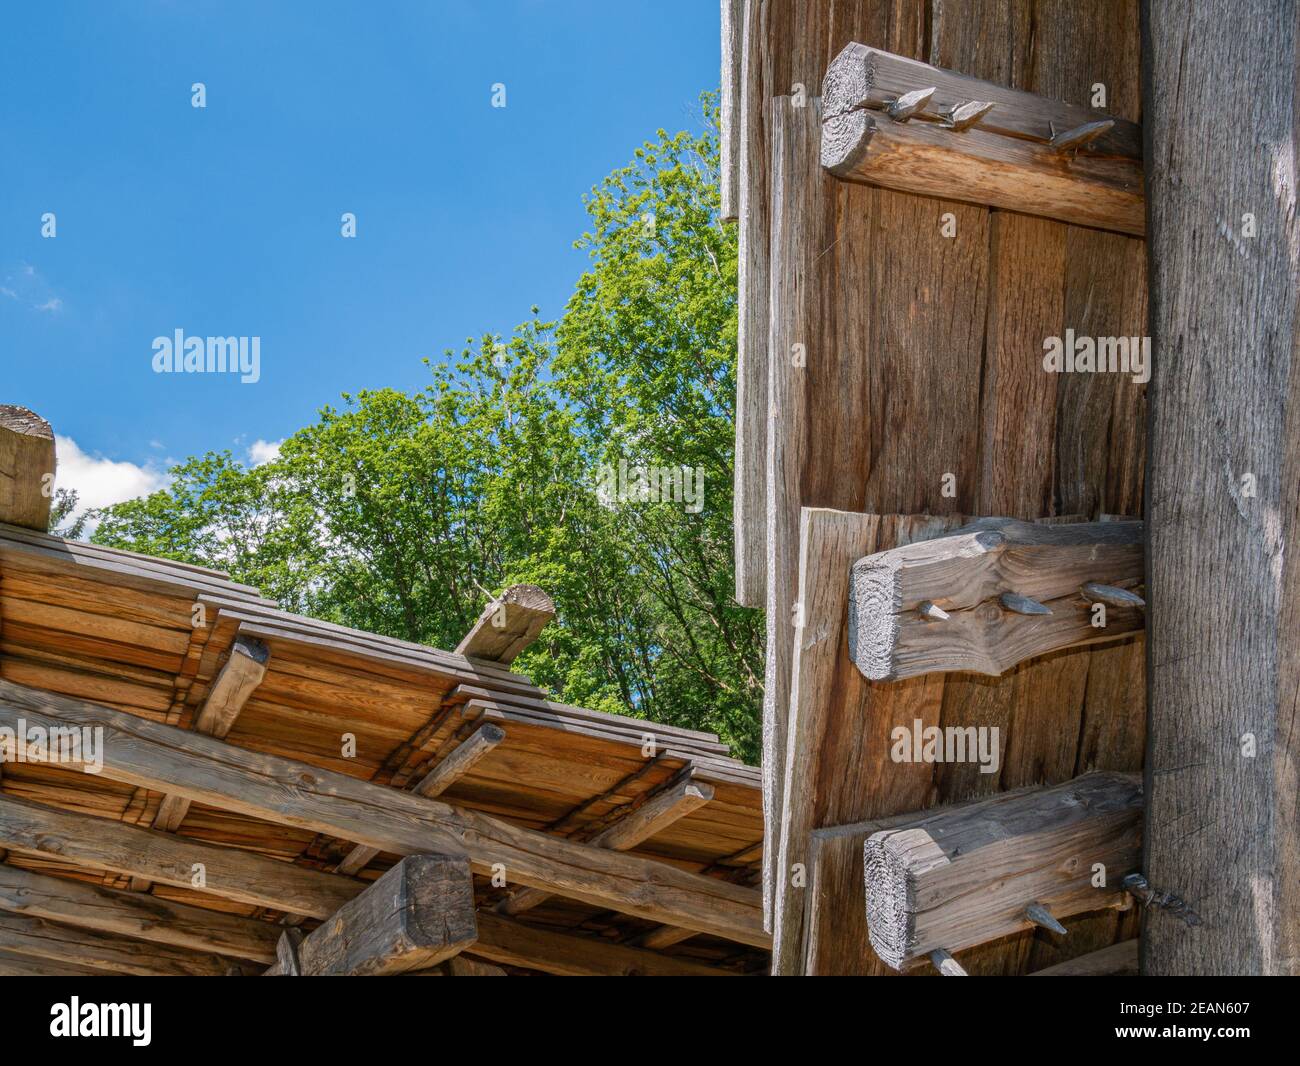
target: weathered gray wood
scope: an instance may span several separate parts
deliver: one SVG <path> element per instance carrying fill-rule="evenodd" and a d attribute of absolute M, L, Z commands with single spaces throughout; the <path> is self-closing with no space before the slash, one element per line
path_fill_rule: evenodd
<path fill-rule="evenodd" d="M 981 519 L 950 534 L 865 557 L 854 564 L 850 578 L 849 651 L 859 669 L 871 680 L 891 680 L 940 671 L 966 671 L 997 676 L 1028 658 L 1066 647 L 1115 640 L 1144 626 L 1141 599 L 1124 590 L 1102 593 L 1109 603 L 1103 627 L 1094 626 L 1093 604 L 1101 596 L 1084 590 L 1092 583 L 1141 585 L 1144 575 L 1141 522 L 1116 522 L 1049 525 L 1004 519 Z"/>
<path fill-rule="evenodd" d="M 766 487 L 768 376 L 768 273 L 769 259 L 768 148 L 763 119 L 768 107 L 761 50 L 765 41 L 764 4 L 759 0 L 744 0 L 741 36 L 741 71 L 739 131 L 737 354 L 733 505 L 735 597 L 739 605 L 758 608 L 765 604 L 766 564 Z"/>
<path fill-rule="evenodd" d="M 228 810 L 348 839 L 400 855 L 437 851 L 441 854 L 469 853 L 476 873 L 491 874 L 494 864 L 503 864 L 512 880 L 653 921 L 681 926 L 759 946 L 769 943 L 762 930 L 760 897 L 753 890 L 635 856 L 592 847 L 509 824 L 498 819 L 283 758 L 247 751 L 217 740 L 76 699 L 35 691 L 0 679 L 0 725 L 50 727 L 68 725 L 101 729 L 104 778 L 174 793 Z"/>
<path fill-rule="evenodd" d="M 1029 976 L 1138 976 L 1138 939 L 1126 940 L 1031 973 Z"/>
<path fill-rule="evenodd" d="M 53 476 L 56 468 L 55 439 L 49 423 L 25 407 L 0 404 L 0 522 L 45 532 L 48 527 L 53 494 Z"/>
<path fill-rule="evenodd" d="M 297 947 L 297 963 L 301 976 L 388 976 L 434 966 L 472 944 L 476 937 L 472 873 L 465 858 L 436 855 L 415 855 L 406 857 L 304 939 Z M 267 970 L 267 976 L 284 976 L 286 968 L 282 960 Z"/>
<path fill-rule="evenodd" d="M 74 964 L 33 956 L 26 956 L 0 950 L 0 976 L 25 977 L 91 977 L 108 976 L 112 971 Z"/>
<path fill-rule="evenodd" d="M 586 841 L 590 846 L 622 851 L 629 850 L 654 836 L 668 826 L 712 800 L 715 790 L 710 786 L 687 778 L 661 791 L 643 804 Z M 500 913 L 514 915 L 529 910 L 550 898 L 553 894 L 541 889 L 530 888 L 522 890 L 503 901 L 498 908 Z"/>
<path fill-rule="evenodd" d="M 227 736 L 250 696 L 264 678 L 270 651 L 262 641 L 242 636 L 236 638 L 227 661 L 216 676 L 192 727 L 198 732 L 218 738 Z M 179 796 L 166 795 L 161 803 L 153 822 L 154 828 L 163 831 L 175 831 L 184 820 L 190 806 L 189 800 Z M 143 890 L 147 885 L 142 883 L 132 886 Z"/>
<path fill-rule="evenodd" d="M 489 602 L 474 625 L 454 651 L 459 654 L 508 666 L 521 652 L 535 641 L 543 628 L 555 617 L 554 603 L 544 591 L 534 585 L 521 584 L 508 587 L 496 600 Z"/>
<path fill-rule="evenodd" d="M 1132 123 L 962 75 L 854 43 L 832 62 L 823 86 L 824 126 L 821 153 L 823 165 L 838 177 L 904 191 L 964 201 L 1140 235 L 1144 228 L 1143 186 L 1139 131 Z M 888 108 L 902 95 L 923 88 L 935 90 L 928 104 L 903 122 L 890 117 Z M 1091 125 L 1101 117 L 1113 124 L 1103 129 Z"/>
<path fill-rule="evenodd" d="M 229 960 L 214 954 L 204 954 L 112 934 L 90 931 L 19 914 L 0 912 L 0 951 L 121 974 L 139 976 L 223 976 L 229 967 Z"/>
<path fill-rule="evenodd" d="M 505 731 L 492 723 L 485 723 L 410 788 L 410 792 L 430 799 L 438 796 L 472 769 L 506 737 Z M 379 849 L 357 844 L 338 865 L 337 871 L 349 875 L 359 872 L 379 854 Z"/>
<path fill-rule="evenodd" d="M 0 862 L 0 910 L 179 948 L 263 962 L 273 961 L 279 930 L 270 924 L 137 893 L 123 892 L 76 880 L 49 876 Z"/>
<path fill-rule="evenodd" d="M 1097 772 L 1053 788 L 1007 792 L 982 801 L 918 816 L 913 823 L 873 834 L 864 845 L 867 920 L 871 944 L 883 961 L 898 969 L 936 950 L 953 951 L 991 941 L 1033 926 L 1025 911 L 1033 903 L 1049 909 L 1056 918 L 1128 904 L 1119 881 L 1139 863 L 1143 791 L 1135 775 Z"/>
<path fill-rule="evenodd" d="M 736 221 L 739 215 L 740 145 L 742 130 L 738 114 L 741 98 L 742 52 L 745 0 L 720 0 L 721 32 L 720 127 L 720 214 L 722 221 Z"/>
<path fill-rule="evenodd" d="M 1150 292 L 1155 371 L 1151 387 L 1148 513 L 1150 556 L 1148 807 L 1144 872 L 1153 887 L 1180 895 L 1203 920 L 1195 928 L 1156 908 L 1146 910 L 1142 941 L 1144 975 L 1300 974 L 1300 702 L 1300 567 L 1294 557 L 1300 523 L 1300 370 L 1297 354 L 1296 296 L 1300 249 L 1297 215 L 1297 5 L 1291 0 L 1206 0 L 1190 5 L 1168 0 L 1143 2 L 1144 121 L 1149 131 Z"/>
<path fill-rule="evenodd" d="M 324 919 L 364 887 L 363 883 L 229 847 L 221 847 L 112 820 L 58 809 L 5 795 L 0 797 L 0 845 L 16 852 L 65 860 L 81 866 L 209 893 L 239 903 Z"/>
<path fill-rule="evenodd" d="M 729 971 L 684 959 L 661 955 L 645 950 L 606 942 L 598 938 L 564 934 L 529 926 L 491 912 L 478 914 L 479 934 L 473 949 L 474 955 L 499 963 L 565 976 L 735 976 Z"/>

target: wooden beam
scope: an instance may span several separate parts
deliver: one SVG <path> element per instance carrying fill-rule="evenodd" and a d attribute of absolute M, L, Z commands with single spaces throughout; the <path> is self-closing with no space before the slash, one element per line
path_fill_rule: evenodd
<path fill-rule="evenodd" d="M 562 976 L 735 976 L 731 972 L 680 958 L 661 955 L 646 950 L 611 943 L 595 938 L 559 933 L 526 925 L 492 912 L 480 912 L 478 916 L 478 939 L 472 948 L 475 955 L 497 963 L 516 966 Z"/>
<path fill-rule="evenodd" d="M 104 778 L 174 793 L 227 810 L 347 839 L 400 855 L 436 851 L 442 854 L 468 853 L 476 873 L 489 874 L 503 865 L 512 880 L 653 921 L 682 926 L 756 946 L 766 946 L 756 892 L 709 877 L 686 873 L 663 863 L 592 847 L 518 827 L 493 817 L 361 781 L 304 763 L 241 749 L 217 740 L 76 699 L 33 690 L 0 679 L 0 725 L 37 727 L 73 726 L 101 731 Z"/>
<path fill-rule="evenodd" d="M 428 773 L 418 780 L 410 790 L 413 794 L 429 798 L 435 798 L 466 774 L 506 737 L 505 731 L 492 723 L 485 723 Z M 380 853 L 379 849 L 363 845 L 356 845 L 337 866 L 337 872 L 352 875 L 363 869 Z"/>
<path fill-rule="evenodd" d="M 232 646 L 229 658 L 219 671 L 194 722 L 194 731 L 218 738 L 227 736 L 250 696 L 264 678 L 270 651 L 263 642 L 254 638 L 238 636 Z M 154 828 L 172 833 L 182 824 L 191 802 L 183 797 L 168 794 L 163 800 L 153 821 Z"/>
<path fill-rule="evenodd" d="M 1296 211 L 1298 107 L 1295 79 L 1300 50 L 1295 4 L 1286 0 L 1203 0 L 1193 5 L 1146 0 L 1143 9 L 1143 109 L 1151 151 L 1149 259 L 1154 375 L 1149 390 L 1148 506 L 1152 616 L 1149 636 L 1147 777 L 1149 804 L 1143 872 L 1156 891 L 1180 895 L 1203 920 L 1193 928 L 1166 909 L 1146 908 L 1142 936 L 1142 972 L 1150 976 L 1300 975 L 1300 594 L 1300 346 L 1295 284 L 1300 261 Z"/>
<path fill-rule="evenodd" d="M 1144 627 L 1143 600 L 1131 590 L 1144 582 L 1142 522 L 1109 522 L 1050 525 L 984 517 L 953 533 L 864 557 L 855 563 L 850 576 L 849 651 L 859 669 L 870 680 L 892 680 L 941 671 L 965 671 L 997 676 L 1027 659 L 1063 648 L 1119 639 Z"/>
<path fill-rule="evenodd" d="M 431 967 L 460 952 L 476 939 L 473 880 L 467 860 L 458 856 L 412 855 L 402 860 L 303 940 L 297 948 L 297 966 L 301 976 L 389 976 Z M 265 973 L 269 976 L 285 976 L 285 966 L 279 961 Z"/>
<path fill-rule="evenodd" d="M 739 216 L 740 140 L 742 136 L 742 120 L 738 113 L 741 101 L 742 43 L 744 16 L 744 0 L 720 0 L 721 31 L 720 130 L 720 216 L 722 221 L 736 221 Z"/>
<path fill-rule="evenodd" d="M 713 799 L 714 793 L 712 786 L 692 780 L 689 776 L 670 787 L 663 789 L 648 800 L 586 841 L 589 846 L 620 851 L 630 850 Z M 529 910 L 550 898 L 552 893 L 537 888 L 526 888 L 512 895 L 498 906 L 499 913 L 514 915 Z M 693 931 L 686 931 L 686 936 L 694 935 Z"/>
<path fill-rule="evenodd" d="M 1090 109 L 1007 88 L 859 44 L 850 44 L 831 64 L 823 84 L 822 164 L 837 177 L 950 200 L 959 200 L 1137 235 L 1145 232 L 1141 132 L 1133 123 Z M 933 90 L 917 110 L 897 107 L 901 97 Z"/>
<path fill-rule="evenodd" d="M 454 651 L 458 654 L 507 666 L 526 648 L 536 640 L 541 631 L 555 616 L 555 607 L 550 597 L 536 585 L 520 584 L 508 587 L 499 598 L 488 603 L 476 623 Z"/>
<path fill-rule="evenodd" d="M 93 977 L 108 976 L 112 971 L 68 963 L 40 957 L 20 955 L 0 950 L 0 976 L 29 977 Z"/>
<path fill-rule="evenodd" d="M 1138 939 L 1129 939 L 1112 945 L 1036 971 L 1028 976 L 1136 976 L 1138 972 Z"/>
<path fill-rule="evenodd" d="M 161 898 L 114 890 L 77 880 L 50 876 L 0 863 L 0 910 L 177 948 L 263 962 L 273 961 L 280 929 L 267 923 L 178 903 Z"/>
<path fill-rule="evenodd" d="M 80 929 L 23 915 L 0 912 L 0 951 L 121 974 L 140 976 L 223 976 L 229 967 L 229 961 L 215 954 L 203 954 L 117 935 Z"/>
<path fill-rule="evenodd" d="M 365 886 L 362 882 L 294 865 L 231 847 L 222 847 L 108 819 L 54 808 L 6 795 L 0 796 L 0 844 L 14 851 L 69 862 L 81 866 L 208 893 L 234 902 L 325 919 Z"/>
<path fill-rule="evenodd" d="M 883 961 L 898 970 L 936 950 L 953 952 L 1033 927 L 1026 910 L 1036 903 L 1058 917 L 1128 904 L 1119 880 L 1136 867 L 1140 857 L 1142 790 L 1136 775 L 1096 772 L 1052 788 L 1020 790 L 949 809 L 919 815 L 909 824 L 873 834 L 864 847 L 867 919 L 871 945 Z M 1106 887 L 1095 887 L 1099 867 Z"/>
<path fill-rule="evenodd" d="M 51 506 L 54 493 L 53 480 L 56 467 L 55 440 L 50 424 L 29 409 L 13 405 L 0 405 L 0 522 L 44 532 L 48 529 Z"/>

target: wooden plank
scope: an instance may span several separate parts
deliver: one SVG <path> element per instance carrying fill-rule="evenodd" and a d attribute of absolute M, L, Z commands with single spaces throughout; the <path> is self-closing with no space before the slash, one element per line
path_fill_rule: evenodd
<path fill-rule="evenodd" d="M 473 946 L 473 953 L 494 962 L 565 976 L 735 976 L 734 972 L 683 959 L 587 937 L 564 934 L 527 925 L 491 912 L 481 912 L 478 916 L 478 940 Z"/>
<path fill-rule="evenodd" d="M 262 641 L 246 637 L 238 637 L 232 646 L 230 656 L 216 677 L 194 722 L 195 731 L 221 739 L 227 736 L 247 701 L 265 676 L 270 651 Z M 182 824 L 190 806 L 190 801 L 184 797 L 168 794 L 162 801 L 153 822 L 154 829 L 172 833 Z M 137 888 L 142 891 L 147 885 L 140 883 Z"/>
<path fill-rule="evenodd" d="M 848 653 L 848 587 L 844 577 L 857 557 L 961 526 L 963 516 L 876 516 L 809 508 L 803 510 L 798 567 L 798 601 L 802 606 L 803 624 L 796 632 L 790 701 L 790 730 L 784 801 L 779 830 L 779 874 L 774 933 L 774 972 L 787 975 L 802 972 L 809 834 L 818 826 L 843 821 L 846 806 L 849 818 L 886 815 L 907 804 L 914 809 L 929 802 L 933 768 L 924 763 L 900 764 L 890 761 L 889 729 L 899 721 L 937 724 L 942 682 L 923 677 L 894 684 L 872 683 L 863 678 Z"/>
<path fill-rule="evenodd" d="M 1142 933 L 1143 975 L 1300 974 L 1300 820 L 1296 813 L 1300 778 L 1300 575 L 1293 549 L 1300 527 L 1300 366 L 1297 360 L 1296 282 L 1300 241 L 1296 212 L 1297 136 L 1296 74 L 1300 36 L 1294 3 L 1211 0 L 1190 6 L 1154 0 L 1143 5 L 1144 102 L 1154 166 L 1148 176 L 1151 325 L 1156 356 L 1151 400 L 1150 589 L 1159 612 L 1152 618 L 1148 664 L 1150 742 L 1145 770 L 1150 791 L 1144 872 L 1155 889 L 1182 897 L 1201 921 L 1191 926 L 1171 912 L 1149 909 Z M 1215 124 L 1209 106 L 1233 121 Z"/>
<path fill-rule="evenodd" d="M 1139 941 L 1135 939 L 1121 941 L 1109 946 L 1033 972 L 1029 976 L 1138 976 Z"/>
<path fill-rule="evenodd" d="M 56 463 L 54 435 L 48 422 L 30 410 L 14 405 L 0 404 L 0 522 L 36 530 L 43 533 L 47 530 L 54 491 L 53 481 Z"/>
<path fill-rule="evenodd" d="M 416 782 L 410 790 L 414 794 L 434 799 L 472 769 L 506 737 L 505 731 L 492 723 L 485 723 L 430 771 Z M 357 844 L 337 866 L 337 871 L 344 874 L 355 874 L 369 864 L 379 853 L 379 849 Z"/>
<path fill-rule="evenodd" d="M 837 177 L 925 195 L 968 202 L 1140 235 L 1145 227 L 1140 132 L 1134 124 L 1097 110 L 1058 102 L 854 43 L 832 62 L 823 85 L 822 164 Z M 934 90 L 929 99 L 896 120 L 889 109 L 906 93 Z M 990 108 L 973 126 L 962 128 L 957 109 L 977 102 Z"/>
<path fill-rule="evenodd" d="M 223 976 L 230 965 L 228 960 L 213 954 L 203 954 L 107 933 L 94 932 L 22 915 L 0 912 L 0 951 L 121 974 L 137 976 Z"/>
<path fill-rule="evenodd" d="M 741 102 L 742 48 L 745 0 L 720 0 L 721 44 L 720 115 L 720 217 L 722 221 L 736 221 L 739 214 L 740 153 L 739 147 L 742 131 L 737 112 Z"/>
<path fill-rule="evenodd" d="M 273 962 L 279 930 L 273 925 L 136 893 L 122 892 L 75 880 L 45 875 L 0 863 L 0 910 L 157 944 L 263 962 Z"/>
<path fill-rule="evenodd" d="M 546 593 L 534 585 L 521 584 L 508 587 L 497 599 L 489 602 L 474 625 L 455 650 L 456 654 L 508 666 L 522 651 L 535 641 L 543 628 L 555 617 L 554 603 Z"/>
<path fill-rule="evenodd" d="M 364 883 L 287 863 L 233 847 L 223 847 L 81 813 L 51 807 L 0 794 L 0 845 L 20 853 L 73 862 L 77 865 L 205 892 L 243 904 L 325 919 L 362 888 Z"/>
<path fill-rule="evenodd" d="M 665 828 L 713 799 L 714 790 L 706 784 L 694 782 L 688 775 L 684 780 L 655 794 L 651 798 L 586 841 L 590 846 L 621 851 L 629 850 L 652 838 Z M 510 896 L 496 909 L 502 914 L 515 915 L 531 909 L 550 898 L 552 894 L 540 889 L 525 889 Z"/>
<path fill-rule="evenodd" d="M 96 977 L 109 975 L 111 971 L 32 956 L 20 955 L 0 950 L 0 976 L 27 977 Z"/>
<path fill-rule="evenodd" d="M 864 844 L 867 918 L 871 944 L 883 961 L 898 969 L 937 950 L 956 951 L 1033 927 L 1027 908 L 1039 906 L 1056 918 L 1128 903 L 1119 881 L 1136 868 L 1140 857 L 1141 785 L 1136 776 L 1099 772 L 1053 788 L 1006 793 L 978 802 L 919 816 L 910 823 L 876 833 Z"/>
<path fill-rule="evenodd" d="M 0 724 L 49 727 L 67 725 L 102 730 L 103 775 L 106 779 L 176 793 L 223 809 L 344 838 L 401 855 L 437 850 L 446 854 L 469 853 L 476 873 L 491 874 L 496 863 L 504 864 L 511 880 L 658 922 L 669 923 L 764 947 L 759 898 L 753 891 L 710 878 L 681 872 L 665 864 L 575 843 L 517 827 L 495 818 L 365 782 L 303 763 L 238 748 L 217 740 L 141 719 L 129 714 L 0 681 Z"/>
<path fill-rule="evenodd" d="M 390 976 L 434 966 L 458 953 L 476 939 L 472 874 L 465 858 L 436 855 L 415 855 L 406 857 L 304 939 L 297 948 L 297 964 L 301 976 Z M 279 961 L 266 972 L 267 976 L 285 976 L 285 967 Z"/>
<path fill-rule="evenodd" d="M 1143 530 L 1140 521 L 1046 525 L 985 517 L 948 535 L 871 555 L 855 562 L 849 580 L 849 652 L 860 670 L 871 680 L 891 680 L 938 671 L 965 671 L 998 676 L 1023 660 L 1067 647 L 1116 639 L 1143 627 L 1143 600 L 1134 590 L 1143 583 Z"/>

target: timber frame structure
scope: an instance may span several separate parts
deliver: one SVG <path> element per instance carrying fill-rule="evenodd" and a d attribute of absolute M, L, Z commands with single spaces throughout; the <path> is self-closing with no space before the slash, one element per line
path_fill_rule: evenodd
<path fill-rule="evenodd" d="M 714 735 L 557 704 L 508 665 L 555 614 L 549 597 L 533 586 L 513 586 L 490 604 L 455 652 L 440 651 L 289 614 L 251 589 L 211 570 L 65 540 L 46 534 L 54 436 L 41 418 L 20 408 L 0 407 L 0 860 L 0 974 L 123 974 L 741 975 L 768 970 L 757 878 L 763 848 L 758 773 L 731 757 Z"/>

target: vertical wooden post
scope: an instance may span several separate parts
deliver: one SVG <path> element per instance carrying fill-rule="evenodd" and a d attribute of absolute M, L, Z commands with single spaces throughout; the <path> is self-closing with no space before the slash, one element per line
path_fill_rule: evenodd
<path fill-rule="evenodd" d="M 1168 909 L 1147 908 L 1141 966 L 1147 975 L 1278 974 L 1300 972 L 1300 818 L 1297 813 L 1297 752 L 1300 747 L 1300 567 L 1293 555 L 1300 513 L 1300 362 L 1296 356 L 1297 214 L 1297 7 L 1293 0 L 1143 0 L 1144 115 L 1154 375 L 1149 398 L 1149 711 L 1145 872 L 1154 892 L 1180 895 L 1201 922 L 1190 925 Z"/>

